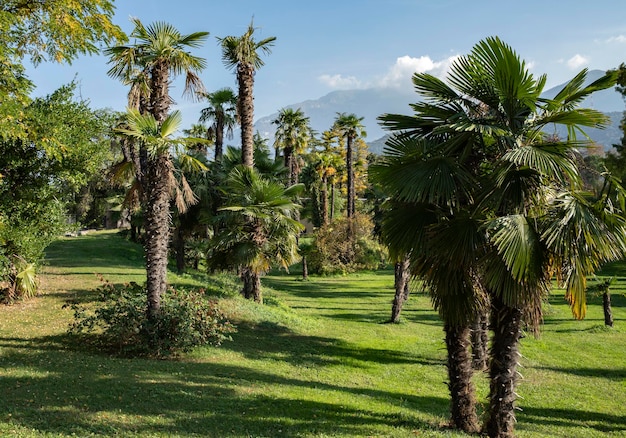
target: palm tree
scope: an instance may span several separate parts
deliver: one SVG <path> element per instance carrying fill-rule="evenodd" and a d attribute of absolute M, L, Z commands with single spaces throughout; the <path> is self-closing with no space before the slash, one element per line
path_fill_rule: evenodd
<path fill-rule="evenodd" d="M 355 204 L 356 198 L 353 161 L 354 159 L 354 141 L 359 137 L 365 137 L 366 133 L 363 124 L 362 126 L 363 117 L 359 118 L 355 114 L 337 113 L 334 126 L 340 134 L 346 138 L 346 160 L 347 182 L 347 217 L 350 218 L 354 216 L 355 212 Z"/>
<path fill-rule="evenodd" d="M 161 295 L 166 291 L 167 258 L 170 229 L 169 219 L 170 177 L 173 167 L 168 147 L 155 147 L 150 143 L 154 140 L 161 144 L 174 133 L 168 129 L 174 124 L 171 120 L 165 125 L 172 102 L 169 92 L 169 85 L 172 78 L 183 73 L 186 77 L 186 92 L 197 93 L 203 88 L 197 73 L 206 66 L 204 59 L 191 55 L 187 49 L 199 47 L 209 34 L 205 32 L 198 32 L 187 35 L 183 35 L 171 25 L 163 22 L 157 22 L 146 27 L 137 19 L 133 17 L 134 29 L 130 36 L 136 40 L 132 45 L 110 47 L 104 51 L 110 58 L 109 63 L 114 64 L 108 73 L 112 77 L 128 80 L 134 72 L 140 70 L 147 83 L 147 97 L 142 100 L 147 102 L 145 109 L 153 118 L 155 123 L 141 121 L 132 110 L 128 121 L 136 124 L 122 131 L 140 140 L 140 157 L 142 178 L 142 187 L 145 194 L 145 227 L 147 238 L 145 243 L 148 299 L 147 312 L 149 318 L 153 319 L 159 312 Z M 147 130 L 145 139 L 130 133 L 143 129 Z"/>
<path fill-rule="evenodd" d="M 291 199 L 303 189 L 302 185 L 295 185 L 286 189 L 279 183 L 263 177 L 253 168 L 240 165 L 232 170 L 227 179 L 225 190 L 231 194 L 226 207 L 221 208 L 222 214 L 218 219 L 224 225 L 220 227 L 221 232 L 215 236 L 209 261 L 213 267 L 227 268 L 238 267 L 243 283 L 242 295 L 246 298 L 262 303 L 262 296 L 260 279 L 276 262 L 286 269 L 298 259 L 298 249 L 297 236 L 304 227 L 294 218 L 299 208 Z"/>
<path fill-rule="evenodd" d="M 222 59 L 227 68 L 236 70 L 238 86 L 238 100 L 237 111 L 240 118 L 242 138 L 242 162 L 244 166 L 254 167 L 253 148 L 254 98 L 254 76 L 256 71 L 264 65 L 259 52 L 269 54 L 277 37 L 269 37 L 257 42 L 253 37 L 255 29 L 252 21 L 244 34 L 240 37 L 230 36 L 218 39 L 222 49 Z"/>
<path fill-rule="evenodd" d="M 203 123 L 213 121 L 209 130 L 211 138 L 214 138 L 215 144 L 215 162 L 221 162 L 223 154 L 224 134 L 232 140 L 234 127 L 237 123 L 237 96 L 231 88 L 226 87 L 211 93 L 200 93 L 200 97 L 204 99 L 208 102 L 209 106 L 202 109 L 199 121 Z"/>
<path fill-rule="evenodd" d="M 620 257 L 626 250 L 623 237 L 626 229 L 619 206 L 607 195 L 599 202 L 590 202 L 581 192 L 581 179 L 575 160 L 576 148 L 585 145 L 574 136 L 585 127 L 600 127 L 607 118 L 597 111 L 578 108 L 578 104 L 592 92 L 611 86 L 615 79 L 609 75 L 585 87 L 586 70 L 578 74 L 552 99 L 541 98 L 546 76 L 534 77 L 512 49 L 497 38 L 489 38 L 475 45 L 470 55 L 458 59 L 451 68 L 447 83 L 428 74 L 415 74 L 412 81 L 424 100 L 413 105 L 414 116 L 381 115 L 382 124 L 397 133 L 389 143 L 385 160 L 371 171 L 392 195 L 383 224 L 383 236 L 394 254 L 411 253 L 412 273 L 425 279 L 446 329 L 453 425 L 469 431 L 475 429 L 475 423 L 458 416 L 463 396 L 471 390 L 471 372 L 461 373 L 471 364 L 467 351 L 468 327 L 476 313 L 490 304 L 493 335 L 490 366 L 490 402 L 485 430 L 491 437 L 513 437 L 518 347 L 523 322 L 536 332 L 541 320 L 541 304 L 550 287 L 552 274 L 556 272 L 563 281 L 575 316 L 584 317 L 584 278 L 605 261 Z M 569 137 L 563 140 L 548 134 L 555 123 L 568 127 Z M 460 374 L 462 382 L 453 382 Z"/>
<path fill-rule="evenodd" d="M 289 178 L 288 185 L 297 184 L 300 171 L 299 157 L 305 150 L 312 137 L 312 131 L 309 122 L 309 117 L 305 116 L 301 109 L 284 108 L 279 111 L 277 118 L 271 122 L 277 125 L 277 130 L 275 136 L 275 148 L 284 150 L 284 165 L 289 171 Z"/>

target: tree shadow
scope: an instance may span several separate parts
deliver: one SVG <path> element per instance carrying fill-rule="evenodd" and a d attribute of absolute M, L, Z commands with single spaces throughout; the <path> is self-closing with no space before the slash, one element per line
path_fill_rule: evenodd
<path fill-rule="evenodd" d="M 380 428 L 436 429 L 440 426 L 420 419 L 420 412 L 443 418 L 447 415 L 448 400 L 444 398 L 350 386 L 347 380 L 345 385 L 287 377 L 246 367 L 216 362 L 129 360 L 60 349 L 62 339 L 45 337 L 26 341 L 8 338 L 2 338 L 3 353 L 0 357 L 0 367 L 5 370 L 0 378 L 0 419 L 41 433 L 76 435 L 124 435 L 137 433 L 170 435 L 231 436 L 281 436 L 290 437 L 316 435 L 378 435 Z M 335 393 L 347 393 L 354 399 L 373 399 L 378 403 L 388 403 L 390 408 L 386 412 L 358 408 L 345 402 L 332 402 Z M 262 387 L 297 388 L 286 395 L 263 395 Z M 380 360 L 396 360 L 383 351 Z"/>
<path fill-rule="evenodd" d="M 603 433 L 611 433 L 626 432 L 626 415 L 604 413 L 571 409 L 546 408 L 530 407 L 523 407 L 521 411 L 517 416 L 520 423 L 538 424 L 555 426 L 564 431 L 571 429 L 589 428 L 594 429 Z"/>
<path fill-rule="evenodd" d="M 237 328 L 238 332 L 233 336 L 234 342 L 223 344 L 221 348 L 241 353 L 247 358 L 257 360 L 264 360 L 271 359 L 284 361 L 297 366 L 314 366 L 318 367 L 334 365 L 348 365 L 355 368 L 368 368 L 372 363 L 383 364 L 419 364 L 433 366 L 444 366 L 446 361 L 421 357 L 414 354 L 395 350 L 368 348 L 348 343 L 339 339 L 297 334 L 281 326 L 273 324 L 260 324 L 238 323 Z"/>

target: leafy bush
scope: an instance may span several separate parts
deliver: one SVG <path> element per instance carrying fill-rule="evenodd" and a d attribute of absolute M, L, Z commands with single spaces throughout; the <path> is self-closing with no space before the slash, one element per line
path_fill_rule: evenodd
<path fill-rule="evenodd" d="M 98 289 L 99 295 L 99 305 L 90 313 L 85 307 L 74 303 L 66 305 L 74 309 L 74 321 L 70 326 L 68 332 L 74 335 L 91 333 L 95 336 L 84 338 L 97 348 L 123 355 L 162 357 L 188 351 L 197 346 L 208 345 L 219 346 L 224 340 L 228 340 L 235 329 L 227 320 L 219 309 L 215 300 L 207 299 L 203 290 L 187 290 L 170 288 L 161 298 L 161 310 L 156 320 L 148 320 L 146 316 L 146 292 L 145 287 L 132 283 L 119 286 L 105 281 Z"/>
<path fill-rule="evenodd" d="M 320 274 L 348 273 L 360 270 L 370 270 L 377 269 L 385 264 L 386 254 L 383 246 L 373 237 L 373 223 L 367 215 L 357 214 L 352 218 L 339 218 L 318 230 L 314 245 L 309 257 L 309 267 L 311 271 Z"/>

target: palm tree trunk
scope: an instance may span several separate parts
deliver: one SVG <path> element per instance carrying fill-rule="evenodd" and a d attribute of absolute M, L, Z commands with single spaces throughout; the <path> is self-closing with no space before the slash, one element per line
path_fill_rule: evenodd
<path fill-rule="evenodd" d="M 491 326 L 494 333 L 491 351 L 490 376 L 490 387 L 488 416 L 485 426 L 486 431 L 491 438 L 514 438 L 514 427 L 515 421 L 514 405 L 516 398 L 515 388 L 518 376 L 517 369 L 519 356 L 518 346 L 521 335 L 522 315 L 521 309 L 506 306 L 498 296 L 492 300 Z"/>
<path fill-rule="evenodd" d="M 326 178 L 322 178 L 321 202 L 321 213 L 322 225 L 327 225 L 329 220 L 328 213 L 328 184 Z"/>
<path fill-rule="evenodd" d="M 391 323 L 398 323 L 404 302 L 408 299 L 409 293 L 409 261 L 408 257 L 404 257 L 401 261 L 395 263 L 394 268 L 394 276 L 395 294 L 392 306 Z"/>
<path fill-rule="evenodd" d="M 608 291 L 603 293 L 603 305 L 604 317 L 605 325 L 608 326 L 613 327 L 613 318 L 611 304 L 611 299 L 610 294 Z"/>
<path fill-rule="evenodd" d="M 151 77 L 150 96 L 150 112 L 159 123 L 163 122 L 168 115 L 170 106 L 172 101 L 168 93 L 169 85 L 169 64 L 162 59 L 157 61 L 152 69 Z"/>
<path fill-rule="evenodd" d="M 224 125 L 224 121 L 219 119 L 216 124 L 215 141 L 215 162 L 221 162 L 223 157 L 223 147 Z"/>
<path fill-rule="evenodd" d="M 260 274 L 256 272 L 249 267 L 244 267 L 241 273 L 241 277 L 243 284 L 242 295 L 247 299 L 254 299 L 255 302 L 262 304 L 262 295 L 260 279 Z"/>
<path fill-rule="evenodd" d="M 446 337 L 448 375 L 449 381 L 448 385 L 451 397 L 451 425 L 455 428 L 462 430 L 468 433 L 474 433 L 479 431 L 478 417 L 476 411 L 476 404 L 475 389 L 471 380 L 473 373 L 469 351 L 469 336 L 470 330 L 468 326 L 455 327 L 447 323 L 444 326 Z"/>
<path fill-rule="evenodd" d="M 347 194 L 347 217 L 350 218 L 354 216 L 355 210 L 355 190 L 354 179 L 353 156 L 353 138 L 348 135 L 346 145 L 346 156 L 347 178 L 347 183 L 348 187 Z"/>
<path fill-rule="evenodd" d="M 308 278 L 308 264 L 306 255 L 305 254 L 302 258 L 302 272 L 303 280 L 307 280 Z"/>
<path fill-rule="evenodd" d="M 479 371 L 487 370 L 488 364 L 488 312 L 483 310 L 476 318 L 476 319 L 472 325 L 471 331 L 472 361 L 473 369 Z"/>
<path fill-rule="evenodd" d="M 183 273 L 185 270 L 185 241 L 181 226 L 180 225 L 175 228 L 175 239 L 174 243 L 176 256 L 176 265 L 178 273 Z"/>
<path fill-rule="evenodd" d="M 335 213 L 335 184 L 331 182 L 331 192 L 330 211 L 330 218 L 329 216 L 330 221 L 332 221 L 334 217 Z"/>
<path fill-rule="evenodd" d="M 167 281 L 168 246 L 170 235 L 169 193 L 167 183 L 171 163 L 167 156 L 160 156 L 153 160 L 147 168 L 147 199 L 145 215 L 145 230 L 146 234 L 145 245 L 147 280 L 147 315 L 149 319 L 153 319 L 158 315 L 160 308 L 161 295 L 166 291 Z"/>
<path fill-rule="evenodd" d="M 254 167 L 254 162 L 253 120 L 254 116 L 253 88 L 254 82 L 254 66 L 244 63 L 239 63 L 237 69 L 237 75 L 239 90 L 239 112 L 241 124 L 242 142 L 242 164 L 247 167 Z"/>

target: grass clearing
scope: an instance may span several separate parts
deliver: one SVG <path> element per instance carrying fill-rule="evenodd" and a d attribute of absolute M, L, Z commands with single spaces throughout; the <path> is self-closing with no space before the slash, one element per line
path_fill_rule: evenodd
<path fill-rule="evenodd" d="M 309 281 L 300 280 L 295 268 L 291 274 L 275 273 L 263 279 L 266 306 L 260 307 L 231 293 L 238 286 L 230 276 L 207 277 L 199 273 L 169 276 L 172 284 L 201 286 L 222 297 L 222 305 L 238 326 L 238 332 L 220 348 L 200 348 L 175 360 L 123 359 L 90 353 L 68 343 L 65 331 L 72 312 L 60 308 L 68 297 L 88 302 L 101 273 L 111 282 L 144 281 L 142 249 L 107 231 L 76 238 L 61 239 L 50 247 L 42 285 L 44 294 L 28 302 L 0 309 L 0 436 L 39 437 L 92 436 L 144 437 L 197 436 L 222 437 L 305 437 L 366 436 L 389 437 L 461 437 L 466 435 L 447 429 L 448 401 L 442 326 L 426 295 L 415 292 L 405 306 L 401 324 L 387 324 L 393 293 L 392 270 L 333 277 L 311 277 Z M 626 263 L 605 268 L 606 275 L 617 277 L 612 287 L 615 328 L 604 329 L 600 297 L 590 297 L 588 318 L 575 322 L 559 291 L 546 303 L 546 319 L 541 338 L 525 337 L 522 342 L 523 363 L 517 428 L 519 437 L 626 437 Z M 475 376 L 481 402 L 486 401 L 487 383 L 483 375 Z"/>

